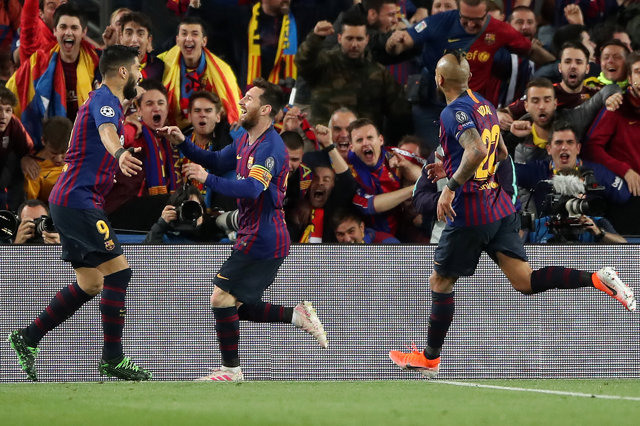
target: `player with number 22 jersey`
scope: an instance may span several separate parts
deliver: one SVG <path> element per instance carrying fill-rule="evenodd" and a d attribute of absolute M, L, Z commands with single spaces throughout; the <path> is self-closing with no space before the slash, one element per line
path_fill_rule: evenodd
<path fill-rule="evenodd" d="M 473 177 L 462 185 L 453 202 L 453 209 L 457 214 L 451 226 L 473 226 L 491 223 L 503 218 L 515 212 L 515 208 L 509 196 L 499 185 L 495 178 L 497 150 L 500 136 L 500 130 L 498 118 L 494 106 L 478 94 L 468 89 L 442 111 L 440 125 L 440 140 L 444 153 L 444 166 L 447 176 L 451 177 L 460 165 L 464 149 L 458 140 L 463 132 L 471 128 L 476 128 L 487 148 L 487 155 Z"/>

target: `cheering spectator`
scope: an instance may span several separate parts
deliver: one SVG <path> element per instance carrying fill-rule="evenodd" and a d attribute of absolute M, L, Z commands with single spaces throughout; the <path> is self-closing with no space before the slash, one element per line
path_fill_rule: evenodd
<path fill-rule="evenodd" d="M 352 109 L 358 116 L 371 119 L 381 129 L 386 117 L 390 130 L 406 129 L 409 112 L 409 105 L 404 96 L 404 92 L 385 67 L 369 59 L 365 53 L 368 40 L 366 32 L 366 20 L 358 14 L 345 14 L 341 31 L 338 37 L 339 46 L 329 50 L 322 50 L 323 38 L 333 33 L 332 24 L 326 21 L 318 21 L 314 30 L 301 45 L 296 56 L 300 74 L 308 84 L 311 91 L 311 121 L 315 123 L 328 123 L 331 112 L 342 106 Z"/>
<path fill-rule="evenodd" d="M 0 147 L 0 210 L 10 210 L 15 211 L 22 202 L 24 197 L 23 184 L 23 173 L 35 178 L 39 172 L 38 167 L 29 168 L 35 161 L 28 162 L 23 160 L 33 149 L 33 142 L 18 119 L 13 114 L 13 109 L 17 102 L 16 96 L 6 88 L 0 86 L 0 138 L 1 142 Z M 21 164 L 24 169 L 21 171 Z"/>
<path fill-rule="evenodd" d="M 78 109 L 88 98 L 89 94 L 96 86 L 99 75 L 97 68 L 99 59 L 95 49 L 82 39 L 87 29 L 87 21 L 81 11 L 69 2 L 56 8 L 54 15 L 54 32 L 57 42 L 51 49 L 39 50 L 29 60 L 24 62 L 7 83 L 7 87 L 18 97 L 18 103 L 15 109 L 15 114 L 20 117 L 23 124 L 29 133 L 37 148 L 41 149 L 42 119 L 53 116 L 65 116 L 74 122 Z"/>
<path fill-rule="evenodd" d="M 338 243 L 365 244 L 398 244 L 401 242 L 390 234 L 369 228 L 365 228 L 365 224 L 363 218 L 355 211 L 347 209 L 341 209 L 336 212 L 332 218 L 334 229 L 335 237 Z"/>
<path fill-rule="evenodd" d="M 219 58 L 206 48 L 207 37 L 204 25 L 198 18 L 183 18 L 179 25 L 176 40 L 176 46 L 158 56 L 165 64 L 163 83 L 167 89 L 169 109 L 169 123 L 174 124 L 183 129 L 189 125 L 188 117 L 189 97 L 193 92 L 204 90 L 216 93 L 221 100 L 230 124 L 238 121 L 240 92 L 235 76 L 228 64 Z"/>
<path fill-rule="evenodd" d="M 637 218 L 640 211 L 640 150 L 637 142 L 640 129 L 640 55 L 632 52 L 627 58 L 626 66 L 629 71 L 628 79 L 629 87 L 625 94 L 622 106 L 616 111 L 602 110 L 594 122 L 586 137 L 584 157 L 595 162 L 601 163 L 617 175 L 624 178 L 633 196 L 625 207 L 612 211 L 610 217 L 615 228 L 623 234 L 640 234 L 640 227 Z"/>

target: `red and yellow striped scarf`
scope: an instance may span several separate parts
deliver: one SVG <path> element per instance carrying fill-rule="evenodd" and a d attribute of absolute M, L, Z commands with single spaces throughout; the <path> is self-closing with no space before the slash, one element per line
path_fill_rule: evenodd
<path fill-rule="evenodd" d="M 283 16 L 278 45 L 274 65 L 268 77 L 268 81 L 278 85 L 281 79 L 291 78 L 295 80 L 297 77 L 297 68 L 294 62 L 294 59 L 297 48 L 297 33 L 296 22 L 290 11 L 289 14 Z M 257 2 L 253 7 L 248 32 L 248 68 L 246 86 L 250 85 L 255 78 L 262 76 L 260 36 L 258 32 L 258 19 L 261 9 L 261 2 Z"/>

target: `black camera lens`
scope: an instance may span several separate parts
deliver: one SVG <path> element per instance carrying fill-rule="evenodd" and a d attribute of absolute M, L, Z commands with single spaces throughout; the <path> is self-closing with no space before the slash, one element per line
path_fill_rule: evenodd
<path fill-rule="evenodd" d="M 182 203 L 177 209 L 178 215 L 181 222 L 193 222 L 203 215 L 202 207 L 198 201 L 189 200 Z"/>
<path fill-rule="evenodd" d="M 52 219 L 50 216 L 42 215 L 41 217 L 34 220 L 35 228 L 37 235 L 41 235 L 45 232 L 52 233 L 57 231 L 55 227 Z"/>

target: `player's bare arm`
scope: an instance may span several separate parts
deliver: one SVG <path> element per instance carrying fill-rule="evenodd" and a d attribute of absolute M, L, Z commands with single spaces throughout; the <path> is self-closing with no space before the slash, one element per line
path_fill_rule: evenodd
<path fill-rule="evenodd" d="M 457 182 L 461 185 L 473 177 L 477 169 L 487 155 L 487 148 L 481 139 L 480 135 L 476 129 L 468 129 L 463 132 L 459 139 L 460 145 L 465 149 L 462 157 L 461 164 L 452 177 Z"/>
<path fill-rule="evenodd" d="M 98 131 L 102 142 L 108 152 L 115 157 L 118 150 L 122 148 L 117 130 L 115 125 L 111 123 L 105 123 L 99 126 Z M 138 171 L 142 170 L 142 162 L 138 159 L 134 157 L 131 151 L 126 150 L 117 157 L 119 166 L 123 174 L 128 177 L 135 175 Z M 134 149 L 134 152 L 138 152 L 142 149 L 139 147 Z"/>
<path fill-rule="evenodd" d="M 455 195 L 455 188 L 462 185 L 466 182 L 473 176 L 487 154 L 487 149 L 476 129 L 468 129 L 459 137 L 459 142 L 464 149 L 464 152 L 461 160 L 461 164 L 452 177 L 449 184 L 444 188 L 439 198 L 437 208 L 437 219 L 443 221 L 447 219 L 453 221 L 456 215 L 452 206 Z"/>

